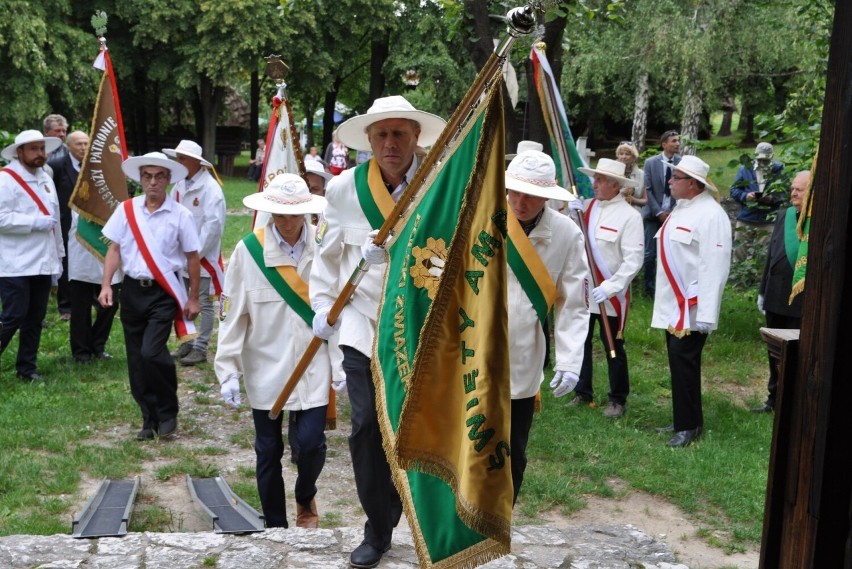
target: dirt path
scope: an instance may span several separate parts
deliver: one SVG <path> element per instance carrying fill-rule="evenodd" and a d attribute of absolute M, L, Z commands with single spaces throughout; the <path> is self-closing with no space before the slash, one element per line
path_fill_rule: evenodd
<path fill-rule="evenodd" d="M 221 404 L 217 384 L 213 385 L 212 363 L 200 367 L 181 369 L 181 411 L 179 433 L 173 440 L 142 443 L 154 458 L 143 465 L 141 488 L 134 514 L 143 509 L 160 509 L 166 520 L 158 531 L 196 532 L 212 530 L 212 523 L 200 513 L 192 501 L 183 476 L 168 476 L 169 466 L 187 455 L 200 457 L 205 468 L 218 473 L 233 487 L 238 483 L 253 484 L 254 452 L 252 447 L 253 431 L 250 409 L 245 405 L 235 411 Z M 647 534 L 667 543 L 681 562 L 693 569 L 757 569 L 759 552 L 755 550 L 729 556 L 699 536 L 699 528 L 673 505 L 641 492 L 618 492 L 620 499 L 606 499 L 595 496 L 586 496 L 588 507 L 567 517 L 555 512 L 543 512 L 539 520 L 558 527 L 632 524 Z M 361 527 L 365 521 L 357 498 L 347 444 L 348 422 L 342 416 L 336 430 L 327 431 L 328 453 L 326 465 L 318 483 L 317 501 L 323 527 Z M 132 435 L 139 426 L 124 424 L 103 434 L 107 439 L 124 440 Z M 286 494 L 291 497 L 296 474 L 295 465 L 285 462 Z M 81 503 L 94 493 L 99 481 L 86 479 L 81 490 Z M 293 524 L 295 504 L 288 504 L 288 516 Z M 624 486 L 619 480 L 610 480 L 612 487 Z"/>

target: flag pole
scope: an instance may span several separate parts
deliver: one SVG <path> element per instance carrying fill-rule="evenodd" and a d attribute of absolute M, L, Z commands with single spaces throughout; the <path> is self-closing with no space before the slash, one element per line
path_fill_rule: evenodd
<path fill-rule="evenodd" d="M 531 2 L 530 4 L 510 10 L 507 14 L 507 33 L 492 53 L 452 115 L 435 143 L 418 168 L 412 180 L 378 231 L 373 243 L 378 246 L 382 246 L 397 224 L 404 220 L 406 211 L 417 195 L 424 181 L 477 105 L 481 96 L 497 72 L 501 72 L 506 56 L 517 37 L 531 33 L 535 24 L 534 11 L 544 11 L 542 3 Z M 269 418 L 275 420 L 301 377 L 324 341 L 320 337 L 314 337 L 283 388 L 269 412 Z M 327 318 L 329 325 L 334 325 L 343 309 L 349 301 L 370 265 L 366 260 L 362 258 L 329 311 Z"/>
<path fill-rule="evenodd" d="M 570 191 L 576 197 L 580 197 L 576 185 L 573 169 L 559 119 L 558 109 L 552 107 L 548 115 L 554 135 L 552 139 L 556 142 L 557 152 L 562 163 L 565 167 L 565 173 L 570 185 Z M 583 214 L 577 210 L 573 210 L 573 217 L 582 231 L 587 259 L 590 269 L 592 283 L 595 288 L 599 285 L 594 258 L 588 238 L 588 233 Z M 613 360 L 616 356 L 612 333 L 605 306 L 605 302 L 598 304 L 601 317 L 601 323 L 604 331 L 609 357 Z M 549 106 L 555 107 L 554 103 L 556 94 L 550 81 L 545 77 L 543 83 L 548 95 L 545 99 Z M 539 42 L 535 47 L 544 46 L 544 42 Z"/>

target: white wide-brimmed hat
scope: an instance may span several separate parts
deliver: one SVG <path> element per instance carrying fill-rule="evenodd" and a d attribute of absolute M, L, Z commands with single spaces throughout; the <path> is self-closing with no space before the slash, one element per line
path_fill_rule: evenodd
<path fill-rule="evenodd" d="M 507 160 L 511 160 L 517 155 L 529 150 L 534 150 L 542 153 L 544 149 L 542 144 L 535 141 L 527 140 L 523 140 L 518 143 L 516 153 L 510 153 L 505 156 Z"/>
<path fill-rule="evenodd" d="M 176 158 L 177 154 L 180 154 L 200 161 L 201 165 L 205 167 L 212 167 L 211 163 L 203 158 L 203 148 L 194 141 L 184 139 L 180 141 L 177 147 L 173 149 L 162 149 L 163 153 L 170 157 Z"/>
<path fill-rule="evenodd" d="M 24 130 L 15 137 L 14 143 L 5 147 L 0 154 L 5 160 L 10 161 L 17 157 L 17 148 L 28 143 L 41 142 L 45 142 L 45 152 L 48 154 L 60 147 L 62 143 L 61 139 L 54 137 L 45 137 L 40 131 L 34 130 Z"/>
<path fill-rule="evenodd" d="M 669 167 L 682 172 L 687 175 L 699 181 L 712 190 L 718 192 L 718 190 L 707 177 L 710 167 L 708 164 L 696 156 L 690 155 L 682 156 L 682 158 L 678 164 L 664 163 Z"/>
<path fill-rule="evenodd" d="M 316 214 L 322 213 L 328 201 L 323 197 L 311 194 L 305 181 L 297 174 L 280 173 L 274 177 L 263 191 L 251 194 L 243 198 L 243 204 L 247 207 L 255 210 L 272 214 L 287 215 Z"/>
<path fill-rule="evenodd" d="M 578 168 L 579 171 L 592 177 L 597 173 L 616 180 L 624 186 L 635 187 L 640 186 L 637 182 L 624 176 L 625 164 L 619 161 L 605 158 L 600 158 L 595 169 L 583 167 Z"/>
<path fill-rule="evenodd" d="M 158 152 L 152 152 L 139 156 L 130 157 L 121 163 L 122 170 L 127 177 L 135 181 L 140 182 L 140 168 L 146 166 L 163 167 L 171 172 L 170 183 L 175 183 L 185 178 L 188 174 L 188 170 L 184 166 L 177 162 L 168 158 L 165 154 Z"/>
<path fill-rule="evenodd" d="M 317 160 L 305 160 L 304 163 L 306 174 L 309 173 L 318 175 L 322 177 L 327 181 L 334 177 L 334 175 L 326 171 L 323 166 L 323 163 Z"/>
<path fill-rule="evenodd" d="M 551 158 L 542 152 L 532 150 L 528 150 L 517 155 L 510 163 L 505 175 L 505 185 L 507 189 L 543 198 L 567 201 L 573 199 L 572 193 L 557 184 L 555 164 Z"/>
<path fill-rule="evenodd" d="M 366 113 L 350 118 L 339 126 L 336 132 L 340 141 L 347 146 L 356 150 L 372 150 L 365 130 L 374 123 L 383 120 L 395 118 L 409 119 L 418 122 L 421 130 L 418 140 L 418 145 L 422 147 L 428 147 L 434 144 L 440 135 L 446 123 L 442 118 L 430 113 L 418 110 L 407 100 L 403 96 L 396 95 L 376 99 Z"/>

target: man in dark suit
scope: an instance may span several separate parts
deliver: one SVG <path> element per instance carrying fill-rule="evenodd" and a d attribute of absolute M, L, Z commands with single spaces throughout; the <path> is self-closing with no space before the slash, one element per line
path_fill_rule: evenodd
<path fill-rule="evenodd" d="M 680 134 L 674 130 L 668 130 L 662 134 L 660 140 L 662 152 L 646 160 L 643 167 L 646 193 L 648 200 L 642 211 L 644 224 L 644 259 L 643 264 L 644 286 L 644 292 L 647 297 L 653 298 L 655 290 L 657 258 L 655 236 L 675 205 L 675 200 L 671 198 L 668 180 L 672 169 L 665 166 L 667 162 L 676 165 L 681 161 L 680 148 Z"/>
<path fill-rule="evenodd" d="M 57 303 L 61 320 L 71 320 L 71 301 L 69 296 L 67 255 L 68 241 L 68 236 L 71 225 L 71 210 L 68 204 L 77 180 L 80 169 L 89 141 L 88 135 L 81 131 L 75 131 L 67 136 L 68 153 L 47 163 L 52 169 L 54 183 L 59 201 L 61 232 L 66 255 L 63 259 L 63 272 L 59 279 L 57 293 Z"/>
<path fill-rule="evenodd" d="M 810 171 L 801 171 L 795 176 L 791 185 L 791 207 L 779 210 L 770 240 L 767 258 L 759 288 L 758 309 L 766 315 L 767 328 L 798 329 L 801 323 L 802 295 L 797 295 L 791 303 L 789 299 L 791 293 L 794 269 L 799 243 L 797 228 L 798 217 L 801 212 L 804 196 L 810 180 Z M 753 413 L 773 412 L 777 391 L 779 361 L 769 351 L 769 365 L 768 396 L 765 403 L 752 409 Z"/>

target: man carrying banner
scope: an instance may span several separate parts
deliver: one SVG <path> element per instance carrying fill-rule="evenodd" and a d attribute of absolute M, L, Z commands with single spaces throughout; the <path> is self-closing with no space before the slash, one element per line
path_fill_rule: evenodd
<path fill-rule="evenodd" d="M 629 383 L 628 365 L 623 333 L 628 313 L 630 296 L 630 284 L 643 265 L 643 226 L 641 214 L 628 203 L 620 190 L 624 187 L 637 187 L 639 183 L 624 176 L 625 164 L 619 161 L 601 158 L 595 169 L 579 168 L 583 173 L 593 176 L 594 199 L 587 202 L 584 213 L 590 248 L 593 256 L 598 286 L 588 292 L 591 315 L 585 345 L 582 371 L 573 402 L 576 406 L 594 403 L 592 347 L 595 323 L 601 319 L 599 304 L 603 302 L 611 330 L 617 330 L 614 341 L 615 358 L 607 357 L 609 385 L 608 402 L 603 412 L 605 417 L 618 418 L 625 414 Z M 601 323 L 600 337 L 605 347 L 607 346 L 604 330 Z"/>
<path fill-rule="evenodd" d="M 59 223 L 59 206 L 53 181 L 42 168 L 46 162 L 47 154 L 59 147 L 62 142 L 57 138 L 45 137 L 37 130 L 26 130 L 16 135 L 15 142 L 2 149 L 2 158 L 11 163 L 0 170 L 0 269 L 0 301 L 2 305 L 0 316 L 0 355 L 6 349 L 16 331 L 20 330 L 19 346 L 16 362 L 17 375 L 19 379 L 30 382 L 42 380 L 36 365 L 43 320 L 46 314 L 52 281 L 62 273 L 61 258 L 65 255 Z"/>
<path fill-rule="evenodd" d="M 268 415 L 285 378 L 290 375 L 313 337 L 312 326 L 313 312 L 310 307 L 307 282 L 314 255 L 314 227 L 306 222 L 306 215 L 321 213 L 326 204 L 325 198 L 310 194 L 307 185 L 298 175 L 282 173 L 275 176 L 265 190 L 245 197 L 242 201 L 247 207 L 272 214 L 268 224 L 247 236 L 237 244 L 231 257 L 219 306 L 220 323 L 215 368 L 225 402 L 235 407 L 240 403 L 239 377 L 243 377 L 254 420 L 257 488 L 267 527 L 287 527 L 286 502 L 281 460 L 283 456 L 282 415 L 273 420 Z M 315 497 L 317 480 L 325 464 L 326 452 L 325 426 L 331 371 L 327 346 L 323 345 L 311 362 L 284 408 L 289 411 L 288 434 L 292 461 L 298 467 L 295 489 L 297 527 L 318 527 L 318 514 Z"/>
<path fill-rule="evenodd" d="M 515 260 L 509 258 L 508 292 L 511 390 L 511 463 L 514 497 L 516 502 L 526 467 L 526 449 L 535 409 L 535 399 L 543 379 L 545 340 L 541 324 L 541 312 L 532 299 L 543 296 L 554 311 L 555 373 L 550 385 L 555 397 L 561 397 L 573 390 L 578 381 L 583 359 L 583 340 L 588 326 L 589 314 L 584 295 L 584 280 L 588 271 L 582 233 L 575 223 L 546 205 L 549 200 L 571 201 L 575 199 L 569 192 L 557 184 L 555 164 L 551 158 L 542 152 L 528 150 L 516 156 L 509 165 L 505 177 L 508 205 L 518 223 L 510 215 L 508 228 L 509 236 L 519 253 Z"/>
<path fill-rule="evenodd" d="M 121 266 L 125 274 L 121 290 L 121 320 L 124 331 L 130 386 L 131 392 L 142 413 L 143 425 L 136 438 L 140 440 L 171 436 L 176 430 L 178 409 L 176 366 L 166 347 L 173 324 L 180 339 L 185 340 L 196 332 L 191 321 L 200 313 L 199 298 L 200 271 L 198 238 L 192 214 L 166 194 L 167 186 L 186 177 L 187 168 L 156 151 L 138 157 L 130 157 L 121 164 L 126 176 L 141 183 L 144 194 L 125 201 L 116 209 L 103 229 L 103 235 L 111 241 L 106 257 L 101 289 L 98 299 L 102 306 L 108 307 L 113 305 L 112 277 Z M 190 284 L 188 292 L 177 275 L 184 266 L 188 269 Z"/>
<path fill-rule="evenodd" d="M 174 355 L 184 367 L 206 362 L 209 341 L 212 335 L 215 313 L 213 298 L 221 293 L 224 276 L 220 261 L 222 236 L 224 231 L 226 212 L 225 198 L 221 187 L 208 169 L 213 165 L 203 158 L 203 149 L 192 140 L 181 140 L 176 149 L 163 149 L 163 153 L 175 159 L 187 169 L 187 176 L 172 187 L 171 196 L 175 201 L 185 206 L 192 213 L 199 239 L 200 248 L 199 253 L 201 268 L 200 294 L 199 299 L 201 307 L 199 334 L 194 340 L 183 343 Z M 186 267 L 180 271 L 185 285 L 189 287 L 188 273 Z"/>
<path fill-rule="evenodd" d="M 373 151 L 373 159 L 355 168 L 344 170 L 330 181 L 327 188 L 328 205 L 324 211 L 322 225 L 317 236 L 318 252 L 312 268 L 310 287 L 311 301 L 316 314 L 313 321 L 314 335 L 326 339 L 334 332 L 327 319 L 330 308 L 359 262 L 363 259 L 372 264 L 386 263 L 385 250 L 372 244 L 372 238 L 413 177 L 420 161 L 414 150 L 419 146 L 431 146 L 440 135 L 445 123 L 440 117 L 416 109 L 402 96 L 378 98 L 366 113 L 347 120 L 337 130 L 340 141 L 350 148 Z M 343 366 L 352 411 L 349 444 L 360 502 L 367 516 L 363 542 L 350 554 L 351 567 L 375 567 L 390 547 L 393 529 L 401 517 L 401 502 L 391 478 L 391 472 L 382 444 L 370 359 L 382 286 L 383 270 L 368 270 L 334 326 L 339 329 L 339 341 L 343 354 Z"/>
<path fill-rule="evenodd" d="M 672 167 L 669 183 L 676 205 L 657 234 L 658 267 L 651 328 L 664 329 L 671 379 L 673 414 L 673 424 L 658 430 L 674 434 L 667 444 L 671 447 L 686 447 L 701 436 L 703 426 L 701 383 L 701 361 L 703 348 L 710 333 L 717 328 L 722 298 L 731 263 L 732 231 L 729 216 L 709 191 L 719 192 L 707 178 L 710 166 L 696 156 L 687 155 Z"/>

